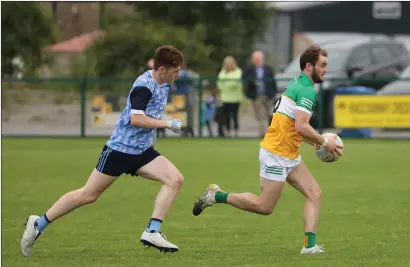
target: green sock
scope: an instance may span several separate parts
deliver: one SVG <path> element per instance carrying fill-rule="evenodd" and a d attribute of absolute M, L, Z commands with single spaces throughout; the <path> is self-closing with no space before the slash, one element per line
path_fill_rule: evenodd
<path fill-rule="evenodd" d="M 305 232 L 304 245 L 306 248 L 310 248 L 316 245 L 316 234 L 312 232 Z"/>
<path fill-rule="evenodd" d="M 227 203 L 228 194 L 230 193 L 226 192 L 222 192 L 220 191 L 215 193 L 215 199 L 216 203 Z"/>

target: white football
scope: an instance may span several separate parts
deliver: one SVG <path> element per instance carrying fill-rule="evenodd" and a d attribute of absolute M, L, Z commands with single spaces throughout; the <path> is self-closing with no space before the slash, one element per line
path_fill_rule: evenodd
<path fill-rule="evenodd" d="M 319 145 L 315 144 L 315 151 L 316 155 L 321 161 L 329 163 L 337 161 L 340 157 L 336 157 L 331 154 L 329 154 L 326 148 L 321 145 Z M 336 143 L 343 146 L 343 142 L 339 136 L 333 133 L 325 133 L 321 135 L 325 137 L 337 136 L 336 141 Z"/>

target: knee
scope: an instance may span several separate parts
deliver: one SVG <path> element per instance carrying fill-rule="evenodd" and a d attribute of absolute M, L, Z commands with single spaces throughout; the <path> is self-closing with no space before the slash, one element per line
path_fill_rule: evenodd
<path fill-rule="evenodd" d="M 309 188 L 311 189 L 307 190 L 307 194 L 306 197 L 316 202 L 320 202 L 322 199 L 322 192 L 320 188 L 319 187 L 315 187 L 313 188 Z"/>
<path fill-rule="evenodd" d="M 169 181 L 168 185 L 174 188 L 179 189 L 182 187 L 182 186 L 184 182 L 184 178 L 182 174 L 180 172 L 176 172 L 176 173 L 170 175 L 168 181 Z"/>
<path fill-rule="evenodd" d="M 96 192 L 92 192 L 88 191 L 83 188 L 79 190 L 80 192 L 79 197 L 79 201 L 84 205 L 88 204 L 92 204 L 92 203 L 96 202 L 100 195 L 100 193 Z"/>
<path fill-rule="evenodd" d="M 264 215 L 267 216 L 272 214 L 274 209 L 274 207 L 272 207 L 260 206 L 259 213 L 260 215 Z"/>
<path fill-rule="evenodd" d="M 263 215 L 271 215 L 273 213 L 275 206 L 269 205 L 266 204 L 262 202 L 255 203 L 256 205 L 256 210 L 258 214 Z"/>

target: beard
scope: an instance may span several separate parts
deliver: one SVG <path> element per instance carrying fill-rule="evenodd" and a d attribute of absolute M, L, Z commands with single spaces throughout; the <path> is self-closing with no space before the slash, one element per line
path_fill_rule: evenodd
<path fill-rule="evenodd" d="M 312 77 L 313 82 L 316 83 L 323 83 L 323 79 L 321 77 L 319 72 L 317 72 L 315 68 L 313 68 Z"/>

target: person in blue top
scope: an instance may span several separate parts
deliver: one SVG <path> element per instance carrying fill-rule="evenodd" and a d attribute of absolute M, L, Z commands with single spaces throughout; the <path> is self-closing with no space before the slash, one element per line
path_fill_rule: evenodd
<path fill-rule="evenodd" d="M 172 46 L 161 46 L 155 51 L 154 62 L 154 69 L 145 72 L 135 80 L 129 93 L 126 106 L 119 119 L 109 139 L 103 148 L 96 166 L 85 185 L 81 188 L 65 194 L 42 216 L 31 215 L 27 218 L 25 230 L 21 239 L 21 251 L 24 256 L 29 256 L 36 240 L 43 232 L 50 223 L 81 206 L 95 202 L 102 193 L 122 174 L 128 174 L 158 181 L 163 184 L 161 189 L 156 198 L 154 210 L 147 227 L 143 232 L 140 241 L 145 245 L 154 247 L 165 252 L 175 252 L 179 250 L 177 246 L 169 242 L 160 231 L 160 227 L 163 220 L 174 201 L 183 183 L 184 179 L 179 170 L 166 158 L 153 148 L 157 129 L 168 128 L 177 133 L 181 130 L 181 121 L 176 119 L 167 121 L 162 120 L 167 102 L 168 93 L 172 84 L 178 76 L 183 60 L 183 54 Z"/>
<path fill-rule="evenodd" d="M 214 93 L 209 90 L 207 90 L 204 96 L 204 100 L 202 106 L 202 123 L 206 125 L 210 137 L 213 137 L 212 122 L 214 120 L 216 109 L 216 98 Z"/>

